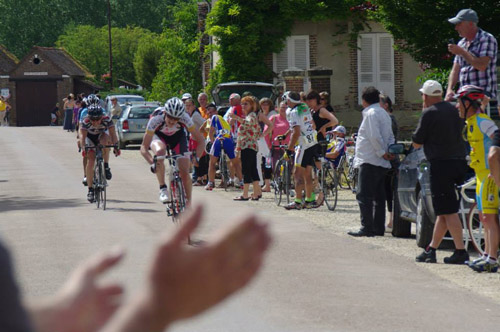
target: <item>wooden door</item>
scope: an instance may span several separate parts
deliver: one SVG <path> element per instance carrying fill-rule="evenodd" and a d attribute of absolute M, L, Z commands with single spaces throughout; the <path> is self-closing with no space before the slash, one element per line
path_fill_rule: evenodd
<path fill-rule="evenodd" d="M 51 116 L 50 114 L 52 110 L 57 102 L 57 84 L 55 80 L 50 81 L 18 81 L 16 84 L 16 100 L 17 126 L 46 126 L 50 124 Z"/>

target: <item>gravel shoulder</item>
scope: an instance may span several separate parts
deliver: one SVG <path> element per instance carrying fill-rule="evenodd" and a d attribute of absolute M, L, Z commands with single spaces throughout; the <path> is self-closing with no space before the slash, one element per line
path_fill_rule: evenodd
<path fill-rule="evenodd" d="M 304 222 L 310 223 L 326 232 L 345 237 L 351 237 L 346 233 L 351 230 L 357 230 L 360 225 L 359 209 L 353 193 L 349 190 L 340 190 L 338 201 L 335 211 L 330 211 L 324 206 L 317 209 L 294 211 L 289 211 L 275 205 L 273 193 L 264 193 L 263 198 L 257 202 L 249 201 L 243 203 L 253 208 L 263 213 L 267 211 L 279 212 L 283 216 L 303 217 Z M 442 249 L 437 251 L 438 264 L 414 263 L 422 269 L 426 269 L 438 277 L 467 290 L 487 297 L 500 304 L 500 287 L 491 287 L 497 284 L 500 279 L 500 273 L 477 273 L 465 266 L 447 265 L 443 263 L 443 258 L 450 255 L 453 250 Z M 364 238 L 356 238 L 356 240 L 370 244 L 371 248 L 392 253 L 414 262 L 415 257 L 421 252 L 421 248 L 417 247 L 414 236 L 410 238 L 396 238 L 387 233 L 384 237 Z M 122 151 L 122 157 L 128 159 L 142 159 L 137 146 L 133 146 L 128 149 Z M 226 192 L 221 189 L 214 189 L 217 194 L 230 200 L 240 192 L 233 189 Z M 471 257 L 478 256 L 473 250 L 469 250 Z M 193 190 L 204 190 L 200 186 Z M 416 232 L 413 227 L 413 234 Z"/>

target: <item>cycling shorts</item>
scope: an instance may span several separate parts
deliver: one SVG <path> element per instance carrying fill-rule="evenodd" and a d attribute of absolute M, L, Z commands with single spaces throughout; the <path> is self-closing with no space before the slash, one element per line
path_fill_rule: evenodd
<path fill-rule="evenodd" d="M 217 158 L 220 157 L 221 149 L 222 147 L 229 158 L 231 160 L 235 158 L 235 146 L 233 140 L 230 138 L 224 138 L 222 141 L 216 138 L 214 142 L 210 151 L 210 155 L 212 155 Z"/>
<path fill-rule="evenodd" d="M 489 173 L 489 170 L 485 170 L 476 173 L 476 197 L 477 207 L 479 211 L 485 214 L 498 214 L 498 210 L 500 205 L 499 200 L 498 188 L 495 183 L 493 179 L 488 177 Z"/>
<path fill-rule="evenodd" d="M 300 167 L 314 166 L 316 161 L 318 160 L 318 149 L 319 145 L 314 145 L 310 147 L 305 149 L 301 147 L 299 147 L 295 157 L 295 165 L 302 166 Z"/>
<path fill-rule="evenodd" d="M 88 133 L 85 141 L 86 146 L 91 147 L 95 147 L 99 144 L 101 137 L 101 135 L 104 133 L 96 134 L 92 134 Z"/>
<path fill-rule="evenodd" d="M 151 147 L 155 143 L 159 141 L 166 145 L 168 145 L 174 154 L 180 154 L 185 155 L 188 151 L 188 141 L 186 133 L 184 129 L 181 129 L 174 134 L 170 136 L 164 135 L 160 132 L 155 134 L 151 143 Z"/>

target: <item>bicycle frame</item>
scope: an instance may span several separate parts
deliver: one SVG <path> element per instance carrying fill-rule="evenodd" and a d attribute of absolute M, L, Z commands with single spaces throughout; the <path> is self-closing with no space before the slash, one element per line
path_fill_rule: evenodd
<path fill-rule="evenodd" d="M 96 146 L 85 146 L 85 151 L 95 150 L 96 155 L 94 167 L 94 177 L 92 187 L 94 190 L 94 198 L 97 208 L 101 207 L 106 211 L 106 187 L 108 186 L 106 178 L 104 171 L 104 167 L 103 148 L 116 148 L 116 145 L 105 145 L 99 144 Z"/>

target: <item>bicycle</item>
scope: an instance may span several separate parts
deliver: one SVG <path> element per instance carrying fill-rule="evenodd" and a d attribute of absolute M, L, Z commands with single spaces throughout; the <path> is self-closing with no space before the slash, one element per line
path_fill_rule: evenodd
<path fill-rule="evenodd" d="M 274 197 L 275 201 L 278 206 L 281 204 L 283 194 L 286 196 L 287 205 L 290 204 L 291 186 L 290 162 L 283 157 L 284 154 L 288 146 L 282 143 L 284 138 L 277 137 L 274 139 L 279 141 L 279 145 L 273 145 L 272 148 L 283 152 L 282 156 L 276 163 L 274 170 L 272 185 L 274 189 Z"/>
<path fill-rule="evenodd" d="M 166 178 L 169 184 L 167 187 L 168 193 L 170 200 L 164 204 L 166 204 L 167 217 L 172 217 L 173 224 L 178 224 L 180 221 L 180 214 L 185 211 L 187 202 L 185 189 L 181 179 L 176 160 L 184 155 L 173 155 L 169 146 L 167 144 L 165 156 L 154 156 L 152 170 L 154 174 L 156 171 L 156 164 L 158 160 L 166 160 L 169 162 L 165 164 L 165 170 Z"/>
<path fill-rule="evenodd" d="M 230 176 L 227 164 L 226 153 L 225 155 L 224 144 L 223 145 L 225 137 L 218 137 L 220 138 L 216 138 L 220 141 L 221 152 L 220 150 L 219 163 L 219 171 L 221 178 L 221 188 L 222 186 L 226 192 L 230 182 Z"/>
<path fill-rule="evenodd" d="M 467 219 L 465 220 L 468 238 L 465 241 L 467 247 L 469 239 L 470 240 L 475 250 L 481 255 L 484 253 L 484 248 L 485 244 L 484 239 L 484 232 L 482 223 L 479 217 L 479 212 L 477 208 L 477 204 L 474 198 L 470 198 L 465 192 L 466 189 L 473 189 L 476 183 L 476 179 L 472 178 L 464 184 L 459 187 L 461 196 L 462 196 L 463 200 L 471 205 L 467 214 Z M 463 206 L 461 206 L 462 211 Z"/>
<path fill-rule="evenodd" d="M 96 156 L 94 168 L 94 177 L 92 187 L 94 191 L 94 201 L 98 209 L 102 207 L 103 210 L 106 210 L 106 199 L 107 201 L 106 189 L 108 185 L 106 180 L 104 163 L 103 152 L 103 148 L 112 148 L 116 149 L 119 147 L 116 145 L 105 145 L 99 144 L 96 146 L 86 146 L 84 151 L 92 150 L 96 150 Z"/>
<path fill-rule="evenodd" d="M 321 167 L 318 174 L 320 191 L 323 195 L 323 199 L 326 204 L 327 208 L 331 211 L 335 210 L 337 204 L 338 194 L 338 180 L 336 171 L 333 166 L 331 162 L 323 156 L 320 157 Z"/>

